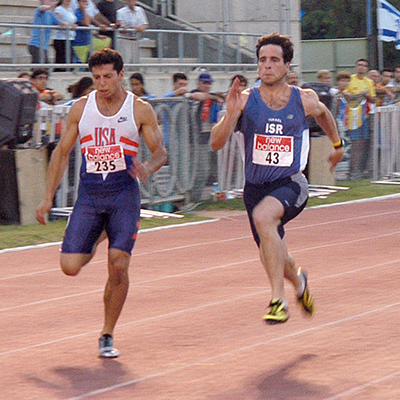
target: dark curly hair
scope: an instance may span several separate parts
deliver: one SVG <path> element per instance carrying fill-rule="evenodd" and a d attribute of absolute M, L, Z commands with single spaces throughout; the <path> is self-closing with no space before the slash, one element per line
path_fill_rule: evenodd
<path fill-rule="evenodd" d="M 259 54 L 261 47 L 265 46 L 270 44 L 279 46 L 282 48 L 284 61 L 285 63 L 290 62 L 293 58 L 294 49 L 293 48 L 293 44 L 288 36 L 282 35 L 275 32 L 269 35 L 266 35 L 259 38 L 256 46 L 256 50 L 257 60 L 259 59 Z"/>
<path fill-rule="evenodd" d="M 104 48 L 95 52 L 89 57 L 88 64 L 90 71 L 92 71 L 92 68 L 98 66 L 109 64 L 113 64 L 114 69 L 119 73 L 123 70 L 123 60 L 121 55 L 115 50 L 108 48 Z"/>

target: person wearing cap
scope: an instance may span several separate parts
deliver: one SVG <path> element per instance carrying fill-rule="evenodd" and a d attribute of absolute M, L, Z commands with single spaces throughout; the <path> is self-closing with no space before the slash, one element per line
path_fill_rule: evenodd
<path fill-rule="evenodd" d="M 209 73 L 201 73 L 198 78 L 198 87 L 190 92 L 189 97 L 194 100 L 199 102 L 198 113 L 200 128 L 200 133 L 198 140 L 200 152 L 199 156 L 200 160 L 191 196 L 193 201 L 197 201 L 201 200 L 202 191 L 208 180 L 210 172 L 210 165 L 215 163 L 217 160 L 211 160 L 211 148 L 209 143 L 210 135 L 213 126 L 217 123 L 218 113 L 221 109 L 225 99 L 223 93 L 212 93 L 211 91 L 212 85 L 214 81 L 212 77 Z"/>

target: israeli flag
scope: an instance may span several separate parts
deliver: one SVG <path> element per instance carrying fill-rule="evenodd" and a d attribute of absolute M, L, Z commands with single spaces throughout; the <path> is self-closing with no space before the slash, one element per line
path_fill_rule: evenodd
<path fill-rule="evenodd" d="M 377 5 L 377 13 L 378 35 L 379 40 L 388 42 L 395 41 L 395 45 L 396 49 L 400 50 L 400 11 L 398 10 L 385 0 L 378 0 Z"/>

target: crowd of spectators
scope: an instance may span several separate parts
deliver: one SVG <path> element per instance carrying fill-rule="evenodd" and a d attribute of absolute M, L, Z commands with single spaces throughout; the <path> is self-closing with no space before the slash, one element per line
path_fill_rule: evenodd
<path fill-rule="evenodd" d="M 386 69 L 382 72 L 368 69 L 368 60 L 361 59 L 356 62 L 355 73 L 340 71 L 334 78 L 330 70 L 321 70 L 317 72 L 315 81 L 302 82 L 298 72 L 290 71 L 287 76 L 287 82 L 292 85 L 312 88 L 332 112 L 336 120 L 339 132 L 345 146 L 345 155 L 341 166 L 337 168 L 336 178 L 341 180 L 369 178 L 372 172 L 370 162 L 371 140 L 375 107 L 391 104 L 400 99 L 400 66 L 393 71 Z M 214 165 L 216 161 L 209 145 L 210 132 L 224 108 L 226 92 L 217 92 L 212 90 L 214 79 L 208 71 L 201 71 L 198 76 L 195 89 L 189 90 L 189 79 L 185 73 L 179 72 L 173 74 L 171 81 L 171 91 L 164 93 L 149 93 L 145 84 L 145 76 L 139 72 L 135 72 L 129 76 L 129 89 L 138 96 L 146 100 L 165 97 L 185 98 L 193 101 L 199 126 L 198 144 L 201 149 L 200 154 L 201 164 L 204 170 L 200 175 L 201 182 L 195 184 L 200 188 L 216 179 Z M 90 77 L 85 77 L 67 88 L 72 98 L 66 101 L 63 95 L 47 86 L 49 73 L 46 69 L 39 68 L 34 70 L 28 77 L 32 84 L 39 92 L 40 107 L 63 103 L 69 105 L 76 99 L 93 89 L 93 83 Z M 169 139 L 170 121 L 160 116 L 159 120 L 164 132 L 164 140 L 168 145 Z M 231 79 L 239 78 L 243 91 L 248 85 L 248 79 L 243 75 L 234 75 Z M 325 135 L 321 130 L 313 130 L 314 123 L 309 120 L 310 136 Z M 88 0 L 76 0 L 78 5 L 84 4 L 86 10 L 89 6 Z M 80 8 L 84 20 L 86 12 Z M 170 103 L 171 108 L 177 103 Z M 48 0 L 42 0 L 43 4 Z M 62 0 L 68 2 L 72 0 Z"/>
<path fill-rule="evenodd" d="M 91 0 L 39 0 L 39 5 L 35 12 L 32 24 L 46 26 L 46 28 L 33 28 L 31 38 L 28 44 L 28 49 L 32 59 L 32 63 L 50 63 L 48 51 L 52 37 L 56 64 L 75 63 L 86 63 L 91 49 L 96 50 L 107 47 L 114 48 L 122 54 L 126 63 L 137 63 L 139 50 L 137 40 L 137 33 L 143 33 L 148 27 L 148 21 L 143 8 L 137 5 L 137 0 L 125 0 L 126 6 L 118 9 L 114 0 L 100 0 L 97 5 Z M 80 28 L 97 27 L 98 30 L 76 29 Z M 55 71 L 65 71 L 65 68 L 59 68 Z M 58 29 L 51 29 L 57 25 Z"/>
<path fill-rule="evenodd" d="M 355 65 L 355 74 L 347 71 L 341 71 L 333 78 L 330 70 L 318 70 L 315 82 L 301 82 L 299 75 L 294 71 L 289 72 L 287 79 L 288 83 L 302 87 L 315 89 L 320 98 L 330 109 L 335 117 L 339 132 L 345 146 L 345 154 L 342 162 L 337 167 L 336 178 L 342 180 L 355 180 L 365 178 L 371 178 L 372 172 L 371 157 L 374 114 L 377 106 L 383 106 L 392 104 L 400 100 L 400 67 L 396 67 L 394 72 L 389 69 L 385 69 L 381 72 L 377 70 L 369 70 L 368 60 L 358 59 Z M 309 121 L 311 136 L 325 134 L 313 122 Z"/>

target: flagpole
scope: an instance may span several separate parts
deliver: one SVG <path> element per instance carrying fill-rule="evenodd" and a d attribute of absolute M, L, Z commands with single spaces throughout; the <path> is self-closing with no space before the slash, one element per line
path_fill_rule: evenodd
<path fill-rule="evenodd" d="M 384 67 L 383 52 L 383 42 L 380 38 L 382 35 L 382 30 L 377 23 L 377 31 L 378 35 L 377 39 L 378 49 L 378 65 L 379 71 L 383 71 Z M 377 20 L 378 18 L 378 14 L 379 0 L 376 0 Z"/>
<path fill-rule="evenodd" d="M 383 43 L 381 39 L 380 41 L 378 36 L 378 61 L 379 71 L 383 71 L 384 67 L 383 54 Z"/>

